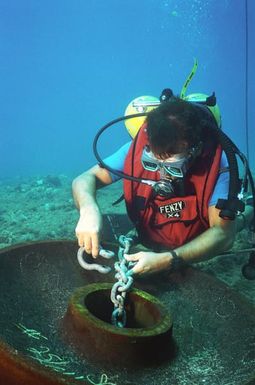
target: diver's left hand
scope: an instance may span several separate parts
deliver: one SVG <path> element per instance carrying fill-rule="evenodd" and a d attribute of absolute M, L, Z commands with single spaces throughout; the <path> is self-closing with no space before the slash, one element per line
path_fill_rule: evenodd
<path fill-rule="evenodd" d="M 130 275 L 137 274 L 135 275 L 140 275 L 159 272 L 165 270 L 170 269 L 171 265 L 172 256 L 170 252 L 165 252 L 157 253 L 149 251 L 141 251 L 134 254 L 124 254 L 125 259 L 129 262 L 137 262 L 133 268 L 129 272 Z"/>

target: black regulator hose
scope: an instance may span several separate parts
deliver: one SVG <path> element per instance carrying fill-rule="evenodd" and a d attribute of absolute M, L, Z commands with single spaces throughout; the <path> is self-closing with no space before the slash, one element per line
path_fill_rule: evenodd
<path fill-rule="evenodd" d="M 94 139 L 93 144 L 93 151 L 96 158 L 99 164 L 99 165 L 108 170 L 112 173 L 120 177 L 120 178 L 124 178 L 128 179 L 132 181 L 141 183 L 142 182 L 146 183 L 146 181 L 151 181 L 148 179 L 143 179 L 132 176 L 125 173 L 121 171 L 113 169 L 104 162 L 100 156 L 97 149 L 98 140 L 99 138 L 106 129 L 115 124 L 125 120 L 138 117 L 147 116 L 147 113 L 136 113 L 138 114 L 134 114 L 120 117 L 113 120 L 108 123 L 101 128 L 97 133 Z"/>

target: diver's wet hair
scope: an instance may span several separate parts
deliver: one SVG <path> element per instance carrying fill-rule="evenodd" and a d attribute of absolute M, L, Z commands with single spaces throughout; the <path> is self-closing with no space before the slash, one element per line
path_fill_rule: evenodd
<path fill-rule="evenodd" d="M 197 105 L 193 103 L 185 101 L 176 97 L 172 97 L 170 101 L 162 103 L 159 107 L 149 112 L 146 120 L 147 122 L 147 129 L 149 144 L 152 152 L 163 158 L 169 155 L 183 152 L 188 148 L 195 146 L 200 142 L 204 142 L 206 138 L 203 126 L 214 125 L 213 118 Z"/>

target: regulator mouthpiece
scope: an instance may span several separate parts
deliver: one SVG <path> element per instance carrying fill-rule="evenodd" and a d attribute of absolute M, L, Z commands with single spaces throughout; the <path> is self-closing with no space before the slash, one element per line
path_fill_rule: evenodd
<path fill-rule="evenodd" d="M 175 196 L 175 193 L 172 181 L 167 179 L 162 179 L 154 184 L 153 189 L 156 194 L 162 197 L 167 198 L 171 198 Z"/>

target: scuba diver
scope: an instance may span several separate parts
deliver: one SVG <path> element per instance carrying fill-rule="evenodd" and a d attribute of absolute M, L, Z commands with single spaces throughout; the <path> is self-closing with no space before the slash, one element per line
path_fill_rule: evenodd
<path fill-rule="evenodd" d="M 243 193 L 247 191 L 247 179 L 240 181 L 234 152 L 238 152 L 237 148 L 221 129 L 220 113 L 214 93 L 208 97 L 202 93 L 185 96 L 188 81 L 179 97 L 174 95 L 170 89 L 163 90 L 160 98 L 146 97 L 136 98 L 127 108 L 125 117 L 117 119 L 102 128 L 94 143 L 94 150 L 99 163 L 73 180 L 73 193 L 75 202 L 80 212 L 80 216 L 76 229 L 79 246 L 84 248 L 86 252 L 96 258 L 99 254 L 102 225 L 102 215 L 96 200 L 96 190 L 123 178 L 124 196 L 128 215 L 135 227 L 137 241 L 146 247 L 142 251 L 125 255 L 126 260 L 133 263 L 130 274 L 139 275 L 167 270 L 177 270 L 185 264 L 207 260 L 224 252 L 232 247 L 237 233 L 250 223 L 253 217 L 253 204 L 244 204 Z M 102 161 L 96 149 L 97 139 L 105 129 L 124 119 L 133 140 L 122 147 L 113 155 Z"/>

